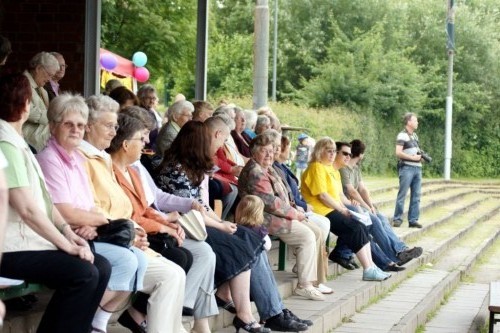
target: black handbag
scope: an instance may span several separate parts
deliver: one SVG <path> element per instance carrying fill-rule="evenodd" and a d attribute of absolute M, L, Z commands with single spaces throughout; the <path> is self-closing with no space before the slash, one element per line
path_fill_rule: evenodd
<path fill-rule="evenodd" d="M 168 234 L 164 233 L 159 233 L 155 234 L 148 234 L 148 241 L 150 244 L 150 248 L 155 251 L 159 253 L 166 249 L 174 248 L 178 248 L 177 240 L 173 237 Z"/>
<path fill-rule="evenodd" d="M 108 243 L 127 248 L 130 248 L 134 244 L 135 240 L 135 229 L 134 224 L 131 220 L 127 219 L 119 219 L 115 220 L 109 220 L 109 223 L 98 227 L 96 231 L 98 235 L 93 241 L 99 242 L 103 242 Z"/>

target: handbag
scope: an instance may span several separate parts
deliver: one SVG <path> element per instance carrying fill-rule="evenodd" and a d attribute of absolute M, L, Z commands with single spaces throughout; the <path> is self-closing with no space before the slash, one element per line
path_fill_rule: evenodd
<path fill-rule="evenodd" d="M 149 247 L 153 250 L 161 254 L 163 250 L 168 249 L 174 248 L 178 247 L 177 240 L 172 236 L 168 234 L 164 233 L 158 233 L 154 234 L 148 234 L 147 238 L 150 245 Z"/>
<path fill-rule="evenodd" d="M 96 230 L 97 234 L 98 234 L 94 241 L 108 243 L 127 248 L 129 248 L 134 244 L 135 240 L 135 229 L 134 224 L 131 220 L 127 219 L 118 219 L 116 220 L 109 220 L 108 219 L 109 223 L 98 227 Z"/>
<path fill-rule="evenodd" d="M 203 216 L 199 211 L 195 210 L 191 210 L 183 215 L 182 214 L 178 221 L 180 225 L 181 225 L 185 232 L 191 239 L 199 241 L 204 241 L 207 237 L 207 233 L 204 221 Z"/>

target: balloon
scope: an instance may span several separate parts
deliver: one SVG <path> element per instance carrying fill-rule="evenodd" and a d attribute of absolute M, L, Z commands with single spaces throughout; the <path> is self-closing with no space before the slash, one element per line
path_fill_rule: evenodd
<path fill-rule="evenodd" d="M 138 51 L 140 52 L 135 52 L 132 59 L 133 63 L 136 67 L 142 67 L 146 65 L 147 61 L 147 57 L 145 53 Z"/>
<path fill-rule="evenodd" d="M 117 65 L 118 63 L 117 59 L 113 54 L 109 53 L 102 53 L 100 57 L 100 63 L 103 68 L 109 71 L 114 69 Z"/>
<path fill-rule="evenodd" d="M 134 76 L 137 80 L 138 81 L 142 83 L 142 82 L 146 82 L 149 78 L 150 74 L 148 70 L 144 67 L 138 67 L 134 69 Z"/>

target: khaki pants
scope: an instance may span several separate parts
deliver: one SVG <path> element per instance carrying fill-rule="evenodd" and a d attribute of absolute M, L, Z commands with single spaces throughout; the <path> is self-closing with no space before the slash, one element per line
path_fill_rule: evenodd
<path fill-rule="evenodd" d="M 185 273 L 179 266 L 162 257 L 154 257 L 148 256 L 148 265 L 144 279 L 144 289 L 141 291 L 150 295 L 148 302 L 147 325 L 147 329 L 148 333 L 165 333 L 180 332 L 182 324 L 182 307 L 184 299 L 185 281 Z"/>
<path fill-rule="evenodd" d="M 279 234 L 278 237 L 289 246 L 294 249 L 296 255 L 299 283 L 312 282 L 322 283 L 326 282 L 328 262 L 326 257 L 326 253 L 323 238 L 323 233 L 319 227 L 310 222 L 300 222 L 293 219 L 290 233 L 284 234 Z"/>

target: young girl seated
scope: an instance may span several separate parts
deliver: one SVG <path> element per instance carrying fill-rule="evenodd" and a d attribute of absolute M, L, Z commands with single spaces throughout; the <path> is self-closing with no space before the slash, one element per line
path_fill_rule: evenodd
<path fill-rule="evenodd" d="M 253 195 L 245 195 L 240 201 L 236 209 L 235 216 L 235 223 L 245 226 L 254 231 L 265 240 L 264 248 L 268 251 L 271 249 L 271 241 L 264 226 L 262 225 L 264 221 L 264 204 L 262 200 L 257 196 Z"/>

